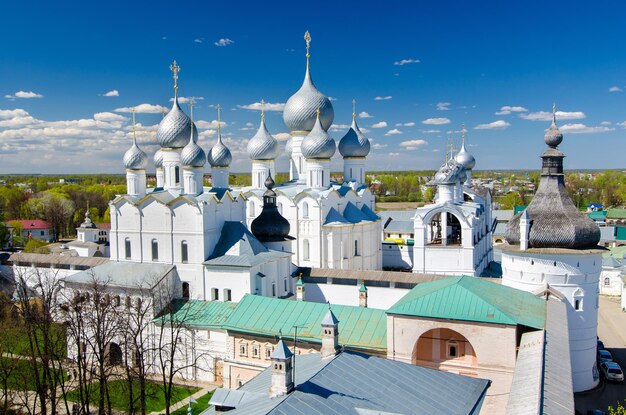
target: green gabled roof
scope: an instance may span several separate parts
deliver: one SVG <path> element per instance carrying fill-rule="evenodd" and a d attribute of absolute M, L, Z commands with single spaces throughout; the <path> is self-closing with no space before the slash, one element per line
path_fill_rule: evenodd
<path fill-rule="evenodd" d="M 230 331 L 266 336 L 278 336 L 280 332 L 287 339 L 292 339 L 294 332 L 294 326 L 298 325 L 298 339 L 314 343 L 321 343 L 322 328 L 321 323 L 328 311 L 328 305 L 324 303 L 318 303 L 279 299 L 246 294 L 222 327 Z M 339 322 L 339 343 L 347 347 L 370 350 L 385 350 L 387 346 L 386 341 L 386 315 L 384 310 L 351 306 L 331 305 L 331 309 Z"/>
<path fill-rule="evenodd" d="M 614 208 L 609 208 L 607 212 L 607 216 L 606 217 L 610 219 L 626 219 L 626 209 Z"/>
<path fill-rule="evenodd" d="M 587 214 L 590 219 L 595 220 L 605 220 L 606 217 L 608 212 L 606 211 L 592 211 Z"/>
<path fill-rule="evenodd" d="M 616 229 L 615 236 L 618 241 L 626 240 L 626 227 L 622 226 L 617 226 Z"/>
<path fill-rule="evenodd" d="M 180 321 L 185 323 L 186 326 L 196 328 L 221 328 L 221 325 L 226 321 L 237 305 L 237 303 L 216 301 L 188 300 L 176 300 L 170 305 L 172 306 L 171 315 L 156 317 L 153 321 L 158 322 Z"/>
<path fill-rule="evenodd" d="M 419 284 L 389 309 L 386 313 L 443 319 L 482 322 L 509 325 L 523 325 L 535 328 L 543 328 L 545 324 L 545 317 L 546 301 L 530 293 L 526 292 L 474 277 L 459 276 Z"/>

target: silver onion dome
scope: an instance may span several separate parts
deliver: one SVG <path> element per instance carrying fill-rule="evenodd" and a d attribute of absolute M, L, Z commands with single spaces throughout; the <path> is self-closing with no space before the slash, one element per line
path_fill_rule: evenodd
<path fill-rule="evenodd" d="M 465 147 L 465 143 L 463 142 L 461 149 L 457 154 L 455 158 L 456 162 L 463 166 L 466 169 L 470 169 L 470 170 L 474 168 L 476 163 L 475 159 L 471 153 L 467 152 Z"/>
<path fill-rule="evenodd" d="M 182 166 L 187 167 L 204 167 L 206 160 L 206 156 L 204 150 L 196 143 L 197 137 L 197 133 L 195 139 L 192 133 L 187 144 L 183 149 L 181 153 L 181 162 Z M 195 132 L 195 126 L 194 129 Z"/>
<path fill-rule="evenodd" d="M 434 179 L 434 184 L 441 185 L 449 184 L 453 184 L 457 183 L 462 180 L 462 173 L 464 169 L 462 165 L 458 163 L 455 159 L 451 158 L 443 164 L 435 174 Z"/>
<path fill-rule="evenodd" d="M 546 132 L 544 136 L 544 140 L 547 145 L 552 148 L 556 148 L 563 140 L 563 135 L 556 124 L 556 108 L 553 104 L 553 118 L 552 123 Z"/>
<path fill-rule="evenodd" d="M 222 141 L 220 132 L 218 135 L 218 139 L 217 143 L 213 146 L 207 154 L 207 160 L 212 167 L 228 167 L 232 160 L 232 155 L 230 151 Z"/>
<path fill-rule="evenodd" d="M 340 141 L 338 147 L 340 154 L 344 157 L 366 157 L 370 151 L 370 144 L 369 140 L 360 130 L 356 122 L 355 114 L 353 113 L 352 125 L 348 131 Z"/>
<path fill-rule="evenodd" d="M 286 143 L 285 146 L 285 153 L 289 156 L 291 156 L 293 151 L 293 142 L 291 137 Z"/>
<path fill-rule="evenodd" d="M 172 108 L 162 120 L 159 124 L 157 131 L 157 140 L 162 148 L 183 148 L 188 142 L 192 127 L 191 126 L 191 120 L 182 110 L 179 105 L 177 95 L 175 95 Z"/>
<path fill-rule="evenodd" d="M 283 112 L 283 119 L 290 132 L 306 132 L 311 131 L 315 123 L 316 117 L 316 110 L 320 110 L 321 125 L 326 131 L 331 125 L 334 118 L 334 112 L 332 104 L 329 99 L 315 87 L 310 74 L 309 61 L 309 50 L 310 36 L 307 31 L 305 35 L 305 40 L 307 43 L 307 59 L 305 77 L 302 85 L 298 91 L 288 99 Z"/>
<path fill-rule="evenodd" d="M 269 133 L 264 120 L 264 115 L 262 115 L 259 128 L 257 132 L 249 142 L 247 146 L 247 152 L 251 160 L 274 160 L 278 156 L 279 150 L 278 141 Z"/>
<path fill-rule="evenodd" d="M 136 142 L 136 138 L 133 138 L 133 144 L 130 149 L 126 151 L 123 158 L 123 162 L 127 170 L 145 170 L 147 166 L 148 162 L 148 158 L 145 152 L 139 148 Z"/>
<path fill-rule="evenodd" d="M 319 112 L 312 130 L 302 141 L 302 153 L 306 159 L 330 159 L 335 154 L 336 148 L 336 143 L 330 136 L 326 130 L 322 127 L 320 118 L 321 116 Z"/>
<path fill-rule="evenodd" d="M 153 159 L 155 167 L 158 169 L 163 167 L 163 151 L 160 149 L 158 149 L 155 154 Z"/>

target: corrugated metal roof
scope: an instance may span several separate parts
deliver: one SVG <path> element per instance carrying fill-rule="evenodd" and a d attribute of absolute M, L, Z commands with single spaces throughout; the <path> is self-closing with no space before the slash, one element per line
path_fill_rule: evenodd
<path fill-rule="evenodd" d="M 346 219 L 352 223 L 358 223 L 366 221 L 370 221 L 369 217 L 352 203 L 348 202 L 344 210 L 343 215 Z"/>
<path fill-rule="evenodd" d="M 59 265 L 77 266 L 94 267 L 109 262 L 109 258 L 99 257 L 88 257 L 70 256 L 46 254 L 26 253 L 21 252 L 19 253 L 15 253 L 10 256 L 9 261 L 16 263 L 42 264 Z"/>
<path fill-rule="evenodd" d="M 415 284 L 449 278 L 449 276 L 432 274 L 422 274 L 407 272 L 388 271 L 366 270 L 351 270 L 310 268 L 310 277 L 353 279 L 356 281 L 363 281 L 361 280 L 411 283 Z"/>
<path fill-rule="evenodd" d="M 546 301 L 532 294 L 475 277 L 459 276 L 417 285 L 412 290 L 389 309 L 386 313 L 435 318 L 482 322 L 509 325 L 523 325 L 535 328 L 543 328 L 545 324 L 545 315 Z"/>
<path fill-rule="evenodd" d="M 545 342 L 545 332 L 542 330 L 524 333 L 521 338 L 519 348 L 515 369 L 506 408 L 506 415 L 533 415 L 540 414 L 543 371 L 543 357 Z"/>
<path fill-rule="evenodd" d="M 626 209 L 614 208 L 608 208 L 606 218 L 609 219 L 626 219 Z"/>
<path fill-rule="evenodd" d="M 603 242 L 614 242 L 616 239 L 616 228 L 612 226 L 604 226 L 600 227 L 600 235 L 601 233 L 600 241 Z"/>
<path fill-rule="evenodd" d="M 290 333 L 294 332 L 293 326 L 305 326 L 298 329 L 298 338 L 314 343 L 320 343 L 322 331 L 321 323 L 328 309 L 328 304 L 301 301 L 285 300 L 246 294 L 222 327 L 230 331 L 248 333 L 266 336 L 278 336 L 280 332 L 289 339 Z M 333 312 L 339 321 L 339 343 L 348 347 L 371 350 L 386 351 L 386 313 L 382 310 L 353 306 L 331 305 Z"/>
<path fill-rule="evenodd" d="M 387 232 L 410 233 L 414 233 L 414 222 L 406 220 L 392 220 L 387 225 L 384 230 Z"/>
<path fill-rule="evenodd" d="M 514 212 L 511 208 L 506 210 L 492 210 L 492 214 L 493 218 L 499 221 L 508 221 L 514 216 Z"/>
<path fill-rule="evenodd" d="M 205 328 L 220 327 L 225 322 L 237 305 L 238 303 L 217 301 L 189 300 L 178 300 L 172 303 L 173 308 L 171 320 L 169 316 L 165 321 L 184 321 L 185 325 L 194 328 Z"/>
<path fill-rule="evenodd" d="M 362 204 L 361 210 L 368 218 L 368 219 L 372 221 L 376 221 L 381 219 L 370 207 L 365 204 L 363 206 Z"/>
<path fill-rule="evenodd" d="M 132 289 L 149 289 L 153 287 L 166 275 L 176 267 L 170 264 L 152 263 L 120 262 L 111 261 L 87 270 L 70 275 L 65 278 L 66 283 L 93 284 L 94 281 L 111 286 L 131 288 Z"/>
<path fill-rule="evenodd" d="M 335 208 L 331 207 L 327 215 L 323 224 L 323 225 L 340 224 L 349 224 L 352 222 L 350 222 L 338 212 Z"/>
<path fill-rule="evenodd" d="M 394 220 L 402 220 L 413 221 L 415 214 L 415 208 L 410 210 L 397 210 L 381 211 L 377 214 L 382 218 L 383 222 L 387 220 L 385 219 L 391 218 Z"/>
<path fill-rule="evenodd" d="M 587 214 L 588 217 L 593 220 L 597 220 L 604 221 L 607 216 L 608 211 L 592 211 Z"/>
<path fill-rule="evenodd" d="M 365 413 L 388 414 L 478 414 L 490 381 L 462 376 L 386 359 L 353 352 L 343 352 L 333 358 L 321 360 L 317 354 L 297 356 L 295 362 L 298 385 L 295 391 L 283 397 L 259 399 L 245 404 L 229 413 L 234 415 L 255 414 L 270 414 L 309 415 L 315 414 L 336 415 Z M 271 384 L 270 369 L 266 370 L 241 387 L 239 391 L 252 392 L 267 392 Z M 298 371 L 305 372 L 309 377 L 305 379 L 298 376 Z"/>

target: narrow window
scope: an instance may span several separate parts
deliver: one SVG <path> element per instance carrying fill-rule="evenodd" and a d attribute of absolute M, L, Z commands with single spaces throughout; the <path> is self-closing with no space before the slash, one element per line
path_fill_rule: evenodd
<path fill-rule="evenodd" d="M 182 285 L 182 295 L 184 299 L 189 299 L 190 297 L 190 286 L 188 282 L 183 282 Z"/>
<path fill-rule="evenodd" d="M 277 203 L 277 207 L 280 214 L 282 215 L 283 212 L 282 207 L 282 203 L 278 202 L 280 203 Z"/>
<path fill-rule="evenodd" d="M 175 169 L 175 181 L 176 185 L 179 185 L 180 181 L 180 170 L 179 166 L 176 166 Z"/>
<path fill-rule="evenodd" d="M 354 256 L 359 256 L 359 253 L 358 240 L 355 240 L 354 243 Z"/>
<path fill-rule="evenodd" d="M 151 245 L 152 251 L 152 261 L 158 261 L 158 242 L 156 239 L 152 239 Z"/>
<path fill-rule="evenodd" d="M 249 211 L 249 215 L 250 217 L 254 217 L 255 215 L 255 205 L 253 201 L 249 201 L 248 205 Z"/>
<path fill-rule="evenodd" d="M 232 301 L 231 289 L 224 289 L 223 298 L 224 296 L 224 301 Z"/>
<path fill-rule="evenodd" d="M 307 239 L 306 238 L 303 242 L 303 259 L 305 260 L 309 260 L 310 256 L 309 240 Z"/>
<path fill-rule="evenodd" d="M 272 296 L 275 297 L 276 295 L 276 284 L 274 283 L 272 283 Z"/>
<path fill-rule="evenodd" d="M 182 241 L 181 244 L 181 262 L 183 263 L 187 263 L 188 261 L 188 245 L 186 241 Z"/>
<path fill-rule="evenodd" d="M 212 288 L 211 291 L 211 299 L 214 301 L 218 301 L 219 299 L 219 289 L 217 288 Z"/>
<path fill-rule="evenodd" d="M 610 284 L 610 278 L 608 277 L 607 276 L 604 280 L 604 284 L 605 286 L 609 286 Z"/>
<path fill-rule="evenodd" d="M 303 219 L 308 219 L 309 217 L 309 207 L 307 202 L 304 202 L 302 206 L 302 215 Z"/>
<path fill-rule="evenodd" d="M 287 279 L 284 279 L 284 291 L 287 292 L 288 290 L 288 288 Z"/>
<path fill-rule="evenodd" d="M 449 356 L 454 358 L 457 357 L 457 349 L 456 345 L 450 345 L 449 350 Z"/>
<path fill-rule="evenodd" d="M 581 309 L 581 305 L 582 301 L 580 299 L 576 299 L 575 302 L 575 309 L 576 311 L 580 311 Z"/>
<path fill-rule="evenodd" d="M 131 243 L 130 238 L 126 238 L 125 241 L 125 258 L 127 259 L 131 259 Z"/>

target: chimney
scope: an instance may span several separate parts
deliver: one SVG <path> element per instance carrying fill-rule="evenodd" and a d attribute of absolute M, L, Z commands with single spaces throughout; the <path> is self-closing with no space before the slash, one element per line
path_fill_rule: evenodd
<path fill-rule="evenodd" d="M 300 276 L 296 284 L 296 300 L 300 301 L 304 301 L 305 299 L 305 286 L 300 273 Z"/>
<path fill-rule="evenodd" d="M 367 307 L 368 299 L 368 291 L 363 279 L 362 283 L 359 288 L 359 306 L 362 307 Z"/>
<path fill-rule="evenodd" d="M 274 397 L 284 395 L 290 392 L 294 388 L 293 371 L 293 354 L 283 341 L 281 336 L 271 356 L 271 386 L 269 390 L 270 397 Z"/>
<path fill-rule="evenodd" d="M 531 221 L 528 214 L 527 209 L 525 209 L 522 213 L 520 217 L 519 228 L 520 226 L 520 250 L 527 250 L 529 246 L 529 234 L 531 225 Z"/>
<path fill-rule="evenodd" d="M 336 355 L 339 349 L 338 335 L 339 337 L 338 326 L 339 320 L 335 316 L 328 303 L 328 310 L 324 318 L 321 323 L 322 329 L 322 340 L 321 355 L 322 359 Z"/>

